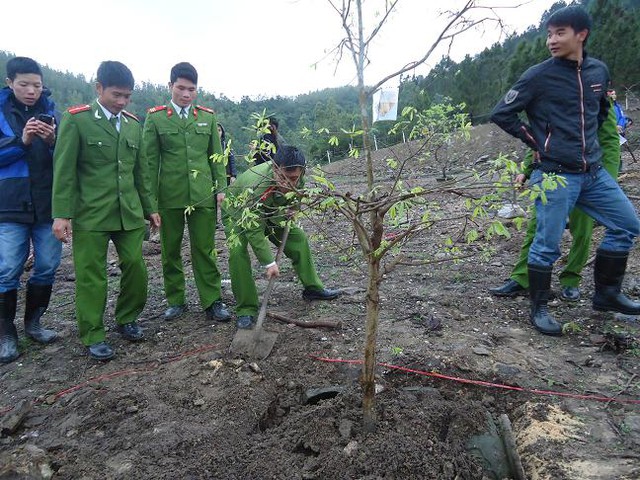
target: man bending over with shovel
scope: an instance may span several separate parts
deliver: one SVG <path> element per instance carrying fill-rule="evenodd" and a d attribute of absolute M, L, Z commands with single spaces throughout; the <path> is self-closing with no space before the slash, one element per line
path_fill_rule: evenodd
<path fill-rule="evenodd" d="M 252 271 L 248 245 L 250 245 L 259 262 L 266 270 L 266 278 L 279 276 L 279 269 L 268 241 L 279 247 L 290 209 L 296 208 L 299 196 L 295 192 L 304 186 L 303 178 L 306 164 L 303 154 L 296 147 L 282 146 L 271 161 L 256 166 L 242 173 L 230 187 L 222 209 L 226 212 L 225 230 L 229 245 L 229 268 L 233 293 L 236 300 L 237 327 L 241 329 L 252 329 L 259 307 L 258 294 Z M 339 290 L 325 289 L 316 271 L 307 237 L 301 228 L 291 224 L 284 248 L 284 254 L 289 258 L 304 288 L 302 295 L 305 300 L 332 300 L 340 294 Z"/>

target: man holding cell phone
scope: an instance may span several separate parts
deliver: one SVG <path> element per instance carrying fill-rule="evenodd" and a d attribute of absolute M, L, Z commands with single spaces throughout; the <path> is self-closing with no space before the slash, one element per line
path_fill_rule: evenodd
<path fill-rule="evenodd" d="M 44 87 L 42 72 L 37 62 L 27 57 L 14 57 L 7 62 L 6 87 L 0 90 L 0 363 L 9 363 L 19 356 L 17 331 L 14 323 L 20 279 L 32 244 L 34 248 L 34 266 L 27 284 L 24 323 L 26 336 L 39 343 L 46 344 L 53 342 L 57 336 L 55 332 L 41 326 L 40 319 L 48 306 L 56 270 L 60 263 L 61 245 L 52 233 L 51 200 L 53 173 L 53 150 L 56 138 L 55 105 L 51 99 L 49 90 Z"/>

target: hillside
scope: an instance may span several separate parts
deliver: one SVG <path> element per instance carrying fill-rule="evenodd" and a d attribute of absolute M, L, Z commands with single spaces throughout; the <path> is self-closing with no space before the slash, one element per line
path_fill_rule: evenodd
<path fill-rule="evenodd" d="M 521 159 L 524 155 L 525 149 L 521 142 L 506 134 L 492 123 L 472 126 L 469 141 L 455 143 L 442 150 L 437 163 L 432 155 L 428 155 L 425 149 L 423 140 L 415 140 L 374 151 L 372 157 L 375 166 L 376 178 L 383 179 L 391 179 L 395 172 L 386 166 L 386 159 L 391 158 L 399 161 L 403 159 L 411 159 L 406 163 L 407 178 L 414 178 L 422 176 L 441 176 L 442 164 L 449 162 L 450 166 L 449 174 L 463 168 L 471 168 L 489 160 L 496 158 L 500 153 Z M 364 157 L 356 159 L 349 158 L 333 162 L 322 166 L 327 175 L 345 178 L 355 181 L 366 178 L 366 163 Z"/>

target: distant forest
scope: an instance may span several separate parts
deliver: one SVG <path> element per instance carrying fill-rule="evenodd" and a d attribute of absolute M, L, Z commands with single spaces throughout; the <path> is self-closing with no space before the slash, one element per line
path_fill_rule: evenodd
<path fill-rule="evenodd" d="M 545 22 L 549 15 L 569 2 L 559 1 L 543 14 L 538 25 L 533 25 L 523 33 L 511 36 L 474 56 L 467 56 L 460 63 L 445 57 L 425 76 L 403 76 L 400 83 L 399 110 L 408 105 L 423 109 L 447 99 L 455 104 L 464 102 L 471 119 L 476 124 L 486 122 L 492 108 L 499 98 L 526 68 L 547 58 Z M 309 159 L 316 163 L 327 163 L 329 156 L 333 161 L 347 156 L 349 138 L 342 130 L 351 130 L 353 125 L 360 126 L 357 88 L 348 86 L 323 90 L 294 97 L 278 97 L 262 99 L 242 98 L 239 103 L 201 90 L 197 102 L 215 109 L 233 143 L 241 168 L 245 168 L 240 157 L 246 154 L 253 133 L 246 128 L 252 123 L 252 113 L 265 111 L 276 116 L 280 124 L 280 131 L 287 142 L 301 147 Z M 589 54 L 604 61 L 609 67 L 613 83 L 618 93 L 619 101 L 632 91 L 637 95 L 640 89 L 640 0 L 581 0 L 582 4 L 591 12 L 594 20 L 594 27 L 587 44 Z M 61 72 L 44 67 L 45 84 L 51 91 L 58 108 L 62 110 L 74 105 L 91 102 L 95 97 L 94 85 L 82 75 Z M 168 102 L 167 86 L 143 83 L 137 86 L 128 110 L 144 118 L 147 108 Z M 377 122 L 374 129 L 378 145 L 384 146 L 401 142 L 401 134 L 393 136 L 387 134 L 392 122 Z M 341 140 L 338 146 L 329 146 L 325 138 L 303 138 L 301 132 L 305 127 L 313 131 L 326 127 Z M 7 60 L 20 52 L 0 52 L 0 71 L 4 72 Z M 35 59 L 44 64 L 47 59 Z"/>

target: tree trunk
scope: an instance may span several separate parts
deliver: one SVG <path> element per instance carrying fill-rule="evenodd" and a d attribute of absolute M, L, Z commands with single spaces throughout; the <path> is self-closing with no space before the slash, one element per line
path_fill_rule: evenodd
<path fill-rule="evenodd" d="M 383 235 L 383 219 L 374 209 L 369 216 L 371 232 L 368 244 L 365 248 L 369 271 L 366 304 L 366 311 L 367 315 L 364 360 L 361 382 L 363 390 L 363 427 L 366 432 L 374 432 L 377 424 L 375 409 L 375 381 L 376 345 L 379 311 L 380 260 L 376 252 L 381 243 Z M 366 170 L 368 190 L 366 197 L 368 201 L 373 201 L 375 194 L 374 186 L 375 182 L 370 139 L 370 129 L 368 111 L 371 94 L 365 87 L 364 79 L 365 51 L 362 10 L 362 0 L 356 0 L 357 23 L 358 27 L 357 53 L 353 50 L 357 71 L 360 113 L 362 125 L 363 148 L 366 161 Z"/>
<path fill-rule="evenodd" d="M 377 423 L 375 405 L 375 381 L 376 345 L 379 311 L 380 260 L 375 252 L 380 245 L 383 233 L 383 222 L 376 211 L 372 211 L 369 218 L 371 231 L 368 251 L 366 256 L 368 263 L 368 281 L 366 303 L 366 316 L 364 361 L 361 381 L 363 392 L 363 427 L 365 432 L 375 432 Z M 366 112 L 369 97 L 362 88 L 360 94 L 360 101 L 363 135 L 363 144 L 367 167 L 367 181 L 369 189 L 367 195 L 369 201 L 373 200 L 375 193 L 373 188 L 375 180 L 369 136 L 370 129 Z"/>
<path fill-rule="evenodd" d="M 379 312 L 379 286 L 380 264 L 379 260 L 372 255 L 368 255 L 368 281 L 366 300 L 366 312 L 367 316 L 366 323 L 365 340 L 364 361 L 361 382 L 363 390 L 363 427 L 366 432 L 375 432 L 377 421 L 375 407 L 375 378 L 376 356 L 376 346 Z"/>

